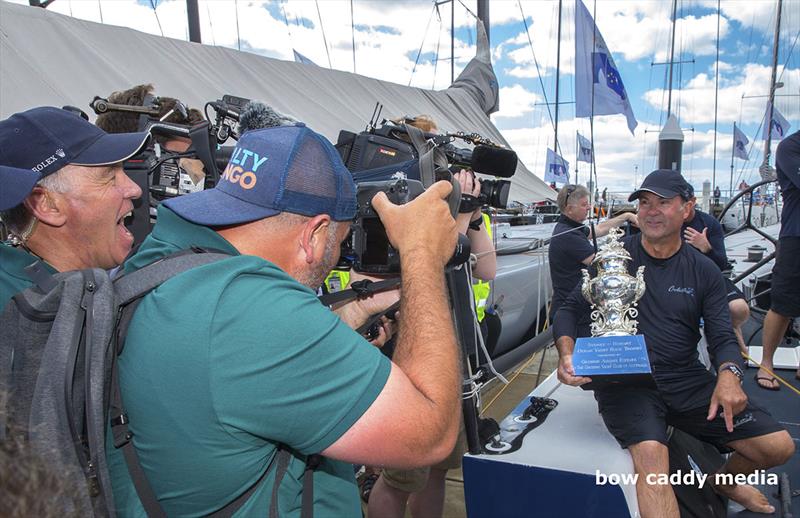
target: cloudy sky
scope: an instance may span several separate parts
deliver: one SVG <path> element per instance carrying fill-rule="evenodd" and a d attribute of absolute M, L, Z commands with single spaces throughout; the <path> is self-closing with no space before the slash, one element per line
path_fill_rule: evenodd
<path fill-rule="evenodd" d="M 445 89 L 451 82 L 451 4 L 436 6 L 429 0 L 276 0 L 199 0 L 203 43 L 235 48 L 279 59 L 293 60 L 293 49 L 323 66 L 427 89 Z M 590 12 L 596 9 L 597 25 L 613 55 L 640 124 L 632 137 L 622 115 L 595 117 L 594 131 L 599 182 L 610 191 L 629 192 L 656 164 L 657 132 L 665 120 L 667 103 L 667 67 L 660 64 L 669 59 L 672 2 L 659 0 L 585 1 Z M 555 102 L 558 2 L 554 0 L 492 0 L 490 6 L 492 56 L 501 89 L 501 110 L 491 117 L 527 166 L 542 177 L 547 147 L 553 145 L 554 130 L 545 100 Z M 732 125 L 736 121 L 753 143 L 749 162 L 735 160 L 734 186 L 743 178 L 753 183 L 764 150 L 760 132 L 769 85 L 776 2 L 772 0 L 730 0 L 721 2 L 719 58 L 719 75 L 716 183 L 727 190 L 731 172 Z M 674 60 L 684 62 L 673 69 L 672 111 L 677 114 L 685 134 L 683 172 L 698 189 L 713 176 L 717 1 L 678 0 Z M 56 0 L 47 9 L 84 19 L 128 27 L 173 38 L 188 39 L 185 0 Z M 785 86 L 777 91 L 776 108 L 792 123 L 792 132 L 800 128 L 800 0 L 784 0 L 778 74 Z M 559 144 L 575 175 L 575 131 L 589 136 L 589 120 L 574 118 L 574 0 L 564 0 L 562 9 Z M 455 76 L 474 54 L 476 0 L 455 0 Z M 589 165 L 580 162 L 579 181 L 585 182 Z"/>

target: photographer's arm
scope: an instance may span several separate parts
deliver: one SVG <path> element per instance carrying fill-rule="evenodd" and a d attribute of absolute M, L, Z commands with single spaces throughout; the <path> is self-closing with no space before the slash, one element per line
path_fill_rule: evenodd
<path fill-rule="evenodd" d="M 390 240 L 400 253 L 402 274 L 401 321 L 391 373 L 382 391 L 370 407 L 351 428 L 322 454 L 350 462 L 407 467 L 431 465 L 446 457 L 454 446 L 460 420 L 460 375 L 458 350 L 445 289 L 444 266 L 455 248 L 456 236 L 455 222 L 443 200 L 452 189 L 447 182 L 438 182 L 410 204 L 399 206 L 391 204 L 382 193 L 375 197 L 373 204 L 385 226 Z"/>
<path fill-rule="evenodd" d="M 482 212 L 480 208 L 470 213 L 459 213 L 456 220 L 459 233 L 467 235 L 470 241 L 471 253 L 476 255 L 478 260 L 473 269 L 473 276 L 484 281 L 489 281 L 495 279 L 497 264 L 495 250 L 492 240 L 486 228 Z M 481 185 L 480 180 L 471 172 L 462 169 L 459 173 L 454 174 L 454 178 L 460 183 L 462 193 L 477 197 L 480 193 Z M 478 222 L 478 229 L 471 228 L 469 223 Z"/>
<path fill-rule="evenodd" d="M 611 229 L 621 226 L 626 222 L 629 222 L 638 228 L 638 219 L 636 214 L 631 212 L 625 212 L 617 216 L 606 220 L 597 224 L 594 228 L 596 237 L 602 237 L 608 234 Z M 591 229 L 589 237 L 591 240 Z"/>

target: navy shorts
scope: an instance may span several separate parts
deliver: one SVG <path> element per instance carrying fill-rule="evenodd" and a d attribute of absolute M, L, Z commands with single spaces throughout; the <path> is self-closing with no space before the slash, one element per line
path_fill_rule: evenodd
<path fill-rule="evenodd" d="M 773 433 L 784 429 L 769 413 L 749 402 L 744 410 L 734 417 L 734 432 L 728 433 L 723 416 L 719 415 L 712 421 L 707 421 L 708 406 L 684 411 L 676 411 L 666 402 L 657 389 L 632 387 L 611 387 L 595 392 L 600 412 L 607 428 L 623 449 L 649 439 L 668 445 L 667 426 L 670 425 L 713 445 L 721 451 L 730 450 L 727 446 L 730 442 Z M 704 388 L 708 393 L 709 402 L 716 382 L 712 381 L 710 386 Z"/>
<path fill-rule="evenodd" d="M 800 237 L 784 237 L 779 240 L 777 251 L 777 255 L 772 273 L 771 290 L 771 310 L 780 315 L 791 318 L 800 317 Z"/>

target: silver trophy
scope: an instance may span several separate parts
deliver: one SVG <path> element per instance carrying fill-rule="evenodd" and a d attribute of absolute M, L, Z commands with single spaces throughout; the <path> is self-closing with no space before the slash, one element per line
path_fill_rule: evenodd
<path fill-rule="evenodd" d="M 644 266 L 639 266 L 635 278 L 627 272 L 627 264 L 632 258 L 619 239 L 625 234 L 619 228 L 612 228 L 605 242 L 600 248 L 592 262 L 597 270 L 597 275 L 592 279 L 587 271 L 583 270 L 582 293 L 584 297 L 592 306 L 591 321 L 591 334 L 595 337 L 636 335 L 637 330 L 637 321 L 638 311 L 635 306 L 645 292 Z"/>

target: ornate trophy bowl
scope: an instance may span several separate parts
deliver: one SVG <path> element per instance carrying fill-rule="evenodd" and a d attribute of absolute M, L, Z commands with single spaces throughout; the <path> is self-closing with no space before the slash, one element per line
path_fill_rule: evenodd
<path fill-rule="evenodd" d="M 605 243 L 593 260 L 598 272 L 596 277 L 591 278 L 587 270 L 583 271 L 582 293 L 585 299 L 593 306 L 591 330 L 593 336 L 619 336 L 634 335 L 637 330 L 636 318 L 638 314 L 636 304 L 645 292 L 644 273 L 644 266 L 640 266 L 635 277 L 628 274 L 626 263 L 632 259 L 619 240 L 623 233 L 617 228 L 611 230 Z"/>
<path fill-rule="evenodd" d="M 635 277 L 629 274 L 627 266 L 632 259 L 620 240 L 624 232 L 613 228 L 592 262 L 598 273 L 593 279 L 585 269 L 581 289 L 584 298 L 592 305 L 591 320 L 591 337 L 577 338 L 573 354 L 573 367 L 576 375 L 592 377 L 592 382 L 581 386 L 590 391 L 600 385 L 624 383 L 633 383 L 651 385 L 653 381 L 644 336 L 636 335 L 638 311 L 635 306 L 645 293 L 644 266 L 639 267 Z"/>

